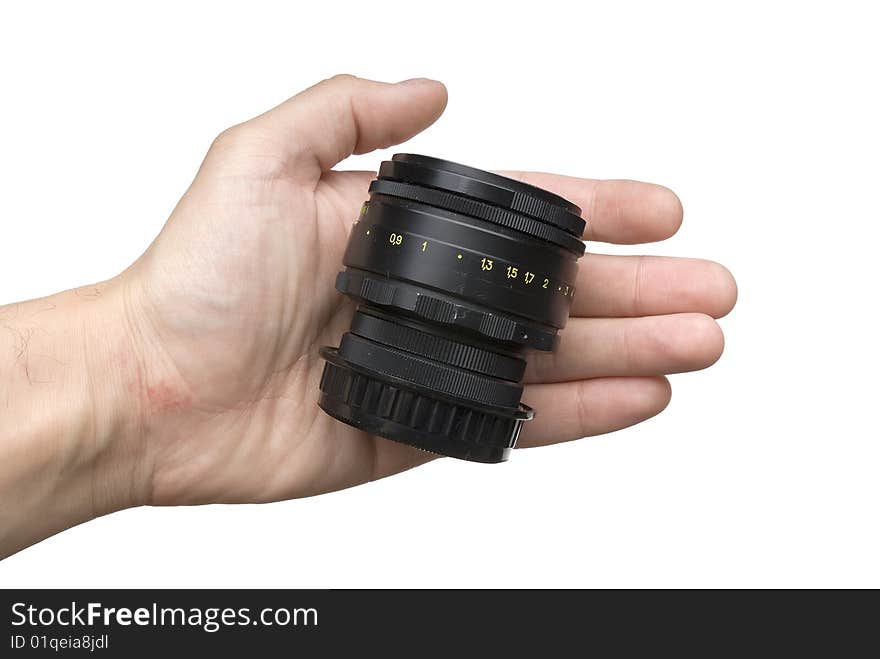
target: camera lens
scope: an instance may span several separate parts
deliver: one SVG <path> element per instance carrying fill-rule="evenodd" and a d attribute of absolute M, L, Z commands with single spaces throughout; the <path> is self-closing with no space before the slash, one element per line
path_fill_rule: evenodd
<path fill-rule="evenodd" d="M 520 402 L 527 349 L 554 350 L 558 331 L 565 325 L 573 296 L 578 258 L 584 254 L 583 232 L 585 224 L 576 205 L 550 192 L 499 175 L 427 156 L 399 154 L 382 164 L 351 234 L 335 288 L 359 302 L 351 327 L 337 348 L 322 347 L 321 354 L 327 362 L 321 380 L 319 406 L 334 418 L 365 431 L 443 455 L 480 462 L 499 462 L 507 459 L 525 421 L 534 417 L 531 409 Z"/>

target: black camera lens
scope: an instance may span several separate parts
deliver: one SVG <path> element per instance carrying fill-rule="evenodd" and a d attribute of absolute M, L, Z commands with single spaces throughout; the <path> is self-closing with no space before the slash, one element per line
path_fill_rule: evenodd
<path fill-rule="evenodd" d="M 584 254 L 583 232 L 585 224 L 576 205 L 552 193 L 509 178 L 443 160 L 418 155 L 400 154 L 381 164 L 378 178 L 371 183 L 370 196 L 353 228 L 335 288 L 360 302 L 349 331 L 344 335 L 339 348 L 321 348 L 325 361 L 319 404 L 330 416 L 365 431 L 443 455 L 480 462 L 498 462 L 506 460 L 532 410 L 520 402 L 526 349 L 554 350 L 558 331 L 565 325 L 574 293 L 578 258 Z"/>

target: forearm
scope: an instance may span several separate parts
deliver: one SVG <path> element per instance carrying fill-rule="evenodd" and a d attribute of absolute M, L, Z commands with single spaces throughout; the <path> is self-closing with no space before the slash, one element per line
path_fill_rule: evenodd
<path fill-rule="evenodd" d="M 0 558 L 73 525 L 144 501 L 144 465 L 138 460 L 137 365 L 125 327 L 125 307 L 119 287 L 111 283 L 76 289 L 45 298 L 0 307 Z"/>

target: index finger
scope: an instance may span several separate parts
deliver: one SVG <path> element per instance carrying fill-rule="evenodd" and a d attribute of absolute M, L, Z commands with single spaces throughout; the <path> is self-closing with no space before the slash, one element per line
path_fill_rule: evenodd
<path fill-rule="evenodd" d="M 534 172 L 500 172 L 504 175 L 547 190 L 565 198 L 581 207 L 582 216 L 588 221 L 583 240 L 622 244 L 633 244 L 659 241 L 670 237 L 677 231 L 682 221 L 683 211 L 680 200 L 672 190 L 660 185 L 628 180 L 597 180 Z"/>

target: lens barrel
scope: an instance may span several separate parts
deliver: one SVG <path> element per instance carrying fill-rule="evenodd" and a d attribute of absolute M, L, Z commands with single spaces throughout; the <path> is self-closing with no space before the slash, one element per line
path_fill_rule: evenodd
<path fill-rule="evenodd" d="M 502 176 L 439 159 L 401 153 L 383 163 L 351 234 L 335 288 L 360 302 L 350 328 L 337 348 L 321 348 L 326 364 L 321 380 L 319 406 L 334 418 L 371 433 L 443 455 L 480 462 L 498 462 L 506 460 L 532 410 L 520 402 L 526 349 L 552 351 L 567 320 L 574 291 L 578 258 L 584 254 L 583 232 L 585 224 L 576 205 L 547 191 Z"/>

